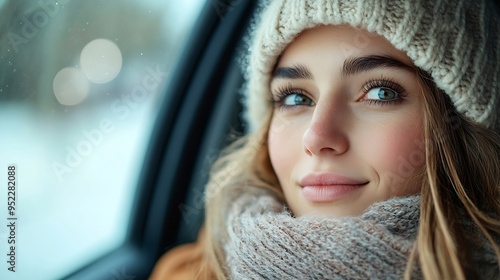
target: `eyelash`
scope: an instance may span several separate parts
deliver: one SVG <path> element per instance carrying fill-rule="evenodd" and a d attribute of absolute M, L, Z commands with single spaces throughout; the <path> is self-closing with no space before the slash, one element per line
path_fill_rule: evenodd
<path fill-rule="evenodd" d="M 291 84 L 287 84 L 286 86 L 277 88 L 274 94 L 273 95 L 274 97 L 273 102 L 275 107 L 279 107 L 281 109 L 291 109 L 294 107 L 298 107 L 295 105 L 285 105 L 284 102 L 287 97 L 293 94 L 300 94 L 305 96 L 310 99 L 304 91 L 300 89 L 296 89 L 291 86 Z"/>
<path fill-rule="evenodd" d="M 404 88 L 398 84 L 389 79 L 385 78 L 378 79 L 373 79 L 366 82 L 362 88 L 363 94 L 363 98 L 371 89 L 379 87 L 387 88 L 396 92 L 398 96 L 395 100 L 385 101 L 372 99 L 362 100 L 360 101 L 366 102 L 370 105 L 374 105 L 381 106 L 389 105 L 398 104 L 403 101 L 406 96 Z M 303 95 L 308 98 L 309 98 L 304 90 L 292 88 L 291 84 L 288 84 L 284 87 L 278 87 L 274 94 L 273 93 L 274 98 L 273 102 L 275 106 L 281 109 L 289 109 L 293 107 L 298 107 L 295 105 L 286 105 L 283 103 L 286 97 L 292 94 L 299 94 Z"/>
<path fill-rule="evenodd" d="M 378 100 L 372 99 L 362 100 L 370 105 L 377 105 L 381 106 L 388 105 L 398 104 L 402 102 L 406 96 L 404 88 L 398 84 L 391 80 L 386 78 L 381 78 L 379 79 L 373 79 L 366 82 L 362 89 L 363 93 L 363 98 L 371 89 L 380 87 L 383 88 L 387 88 L 396 92 L 398 97 L 396 99 L 388 101 Z"/>

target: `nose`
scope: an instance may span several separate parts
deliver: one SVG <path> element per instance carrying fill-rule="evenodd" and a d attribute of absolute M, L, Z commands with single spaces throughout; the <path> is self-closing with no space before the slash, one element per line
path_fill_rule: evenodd
<path fill-rule="evenodd" d="M 310 156 L 333 155 L 340 155 L 346 152 L 349 147 L 349 143 L 346 129 L 349 125 L 344 114 L 341 110 L 337 111 L 332 108 L 327 108 L 321 112 L 322 111 L 316 110 L 313 115 L 310 123 L 303 136 L 303 148 L 306 154 Z"/>

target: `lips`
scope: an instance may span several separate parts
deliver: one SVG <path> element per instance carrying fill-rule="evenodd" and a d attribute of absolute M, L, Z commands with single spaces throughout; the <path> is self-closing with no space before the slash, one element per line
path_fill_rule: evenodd
<path fill-rule="evenodd" d="M 299 182 L 302 188 L 302 193 L 306 199 L 312 202 L 331 202 L 346 196 L 368 184 L 368 181 L 364 180 L 356 179 L 332 173 L 312 173 L 302 178 Z"/>

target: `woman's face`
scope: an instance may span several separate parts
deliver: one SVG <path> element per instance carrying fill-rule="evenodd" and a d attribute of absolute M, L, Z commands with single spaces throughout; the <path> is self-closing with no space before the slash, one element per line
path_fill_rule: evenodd
<path fill-rule="evenodd" d="M 309 214 L 332 216 L 352 216 L 359 215 L 375 202 L 398 196 L 417 194 L 420 189 L 420 183 L 415 175 L 420 171 L 425 161 L 423 146 L 422 103 L 420 89 L 412 62 L 403 52 L 397 50 L 382 37 L 346 26 L 323 26 L 302 32 L 289 46 L 280 58 L 273 74 L 271 86 L 274 102 L 274 110 L 268 138 L 270 158 L 290 208 L 298 216 Z"/>

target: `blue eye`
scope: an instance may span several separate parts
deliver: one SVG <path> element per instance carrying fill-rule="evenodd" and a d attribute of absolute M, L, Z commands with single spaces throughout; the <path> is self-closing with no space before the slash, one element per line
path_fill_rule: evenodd
<path fill-rule="evenodd" d="M 313 101 L 309 98 L 302 94 L 298 93 L 290 93 L 282 99 L 283 105 L 286 106 L 297 106 L 301 105 L 305 106 L 309 106 L 313 105 Z"/>
<path fill-rule="evenodd" d="M 366 93 L 366 99 L 376 100 L 383 101 L 393 101 L 398 99 L 399 98 L 399 94 L 395 90 L 385 87 L 375 87 L 371 89 Z"/>

